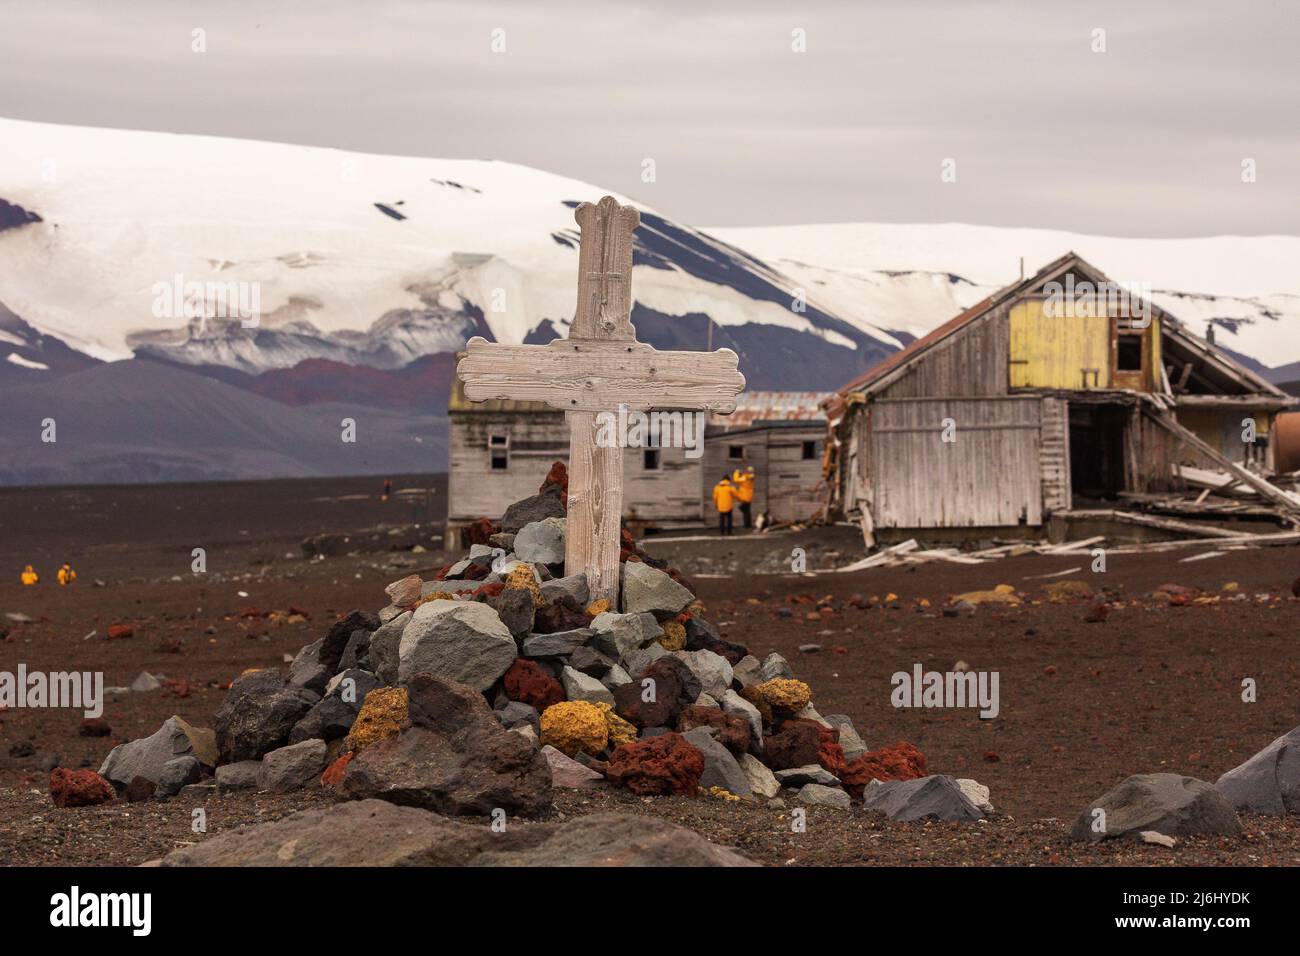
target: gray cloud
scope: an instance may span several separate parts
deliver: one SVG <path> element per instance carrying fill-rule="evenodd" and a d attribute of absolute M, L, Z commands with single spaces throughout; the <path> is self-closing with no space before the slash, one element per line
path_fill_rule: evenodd
<path fill-rule="evenodd" d="M 962 221 L 1145 236 L 1293 232 L 1300 185 L 1300 2 L 1269 0 L 1234 5 L 1193 0 L 1054 2 L 903 0 L 870 3 L 679 0 L 621 4 L 552 0 L 463 2 L 303 0 L 200 2 L 140 0 L 122 4 L 52 1 L 4 5 L 0 50 L 0 115 L 45 121 L 214 134 L 416 155 L 495 158 L 532 165 L 628 193 L 692 224 L 753 224 L 829 221 Z M 1258 161 L 1259 182 L 1242 185 L 1239 166 L 1246 156 Z M 808 53 L 791 52 L 791 29 L 806 29 Z M 957 159 L 957 183 L 940 182 L 940 162 Z M 191 29 L 207 31 L 207 53 L 191 53 Z M 1092 29 L 1106 29 L 1107 53 L 1090 52 Z M 490 30 L 504 28 L 507 53 L 491 53 Z M 656 160 L 657 182 L 641 182 L 641 161 Z"/>

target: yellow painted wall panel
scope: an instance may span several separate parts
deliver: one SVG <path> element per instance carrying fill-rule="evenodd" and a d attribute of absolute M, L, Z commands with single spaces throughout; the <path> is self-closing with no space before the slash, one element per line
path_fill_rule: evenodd
<path fill-rule="evenodd" d="M 1072 389 L 1108 388 L 1111 384 L 1110 319 L 1106 316 L 1065 316 L 1045 315 L 1042 301 L 1026 299 L 1013 305 L 1009 314 L 1010 359 L 1009 383 L 1012 388 L 1022 387 Z M 1084 369 L 1095 370 L 1096 374 L 1085 374 Z"/>

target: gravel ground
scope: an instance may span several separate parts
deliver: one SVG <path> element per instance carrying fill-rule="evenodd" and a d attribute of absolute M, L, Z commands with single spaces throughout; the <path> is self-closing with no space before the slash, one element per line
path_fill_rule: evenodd
<path fill-rule="evenodd" d="M 1249 818 L 1242 838 L 1182 840 L 1174 849 L 1132 844 L 1080 847 L 1063 841 L 1068 826 L 1087 803 L 1133 772 L 1173 771 L 1211 781 L 1299 723 L 1300 677 L 1294 645 L 1300 609 L 1289 588 L 1300 569 L 1300 548 L 1242 551 L 1186 564 L 1187 552 L 1111 558 L 1106 575 L 1091 575 L 1085 558 L 1030 556 L 971 566 L 945 564 L 844 574 L 707 576 L 700 568 L 762 567 L 803 539 L 796 535 L 650 545 L 673 559 L 689 553 L 709 620 L 757 654 L 782 652 L 812 688 L 820 712 L 848 714 L 871 747 L 908 739 L 927 755 L 930 771 L 975 778 L 990 787 L 998 816 L 976 826 L 887 824 L 865 813 L 810 808 L 807 833 L 795 834 L 779 810 L 703 799 L 639 799 L 624 793 L 562 794 L 556 811 L 573 815 L 612 807 L 664 816 L 769 863 L 1076 864 L 1298 865 L 1297 821 Z M 143 669 L 178 681 L 160 691 L 119 695 L 106 702 L 111 738 L 80 737 L 80 713 L 44 710 L 0 710 L 0 864 L 84 864 L 143 863 L 191 839 L 192 800 L 60 810 L 48 802 L 48 765 L 97 767 L 114 743 L 149 734 L 171 713 L 206 726 L 224 697 L 224 686 L 244 668 L 274 666 L 315 638 L 340 612 L 381 607 L 383 585 L 406 572 L 439 564 L 439 555 L 363 555 L 310 562 L 298 556 L 298 540 L 309 532 L 370 526 L 393 513 L 345 480 L 335 488 L 279 483 L 250 495 L 247 486 L 176 486 L 128 496 L 118 490 L 79 489 L 70 518 L 35 492 L 0 492 L 0 612 L 22 612 L 35 620 L 21 625 L 1 618 L 0 670 L 103 670 L 107 685 L 127 685 Z M 973 711 L 897 709 L 890 704 L 891 674 L 921 665 L 947 671 L 959 660 L 1000 675 L 1000 716 L 985 722 Z M 208 833 L 285 814 L 326 798 L 309 793 L 285 796 L 235 794 L 207 800 Z M 23 589 L 15 582 L 26 553 L 71 559 L 83 575 L 75 587 Z M 969 616 L 945 617 L 939 609 L 955 594 L 1009 583 L 1030 598 L 1018 608 L 983 606 Z M 1087 601 L 1052 603 L 1042 586 L 1071 578 L 1108 591 L 1112 609 L 1104 623 L 1086 623 Z M 1206 602 L 1178 608 L 1150 594 L 1166 581 L 1201 589 Z M 209 575 L 189 574 L 190 547 L 208 546 Z M 892 595 L 889 606 L 854 608 L 849 599 Z M 1256 703 L 1241 701 L 1241 682 L 1249 676 L 1259 686 Z M 106 640 L 112 622 L 132 625 L 132 639 Z M 264 615 L 293 605 L 308 616 Z M 33 532 L 33 515 L 44 515 L 44 534 Z"/>

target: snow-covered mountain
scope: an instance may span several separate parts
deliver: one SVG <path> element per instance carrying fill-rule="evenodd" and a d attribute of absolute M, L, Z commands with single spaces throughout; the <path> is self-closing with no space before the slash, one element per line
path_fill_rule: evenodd
<path fill-rule="evenodd" d="M 566 331 L 576 296 L 577 231 L 572 208 L 606 192 L 595 186 L 510 163 L 383 156 L 260 142 L 0 120 L 0 199 L 9 211 L 0 223 L 0 301 L 32 327 L 100 360 L 122 359 L 135 354 L 187 365 L 222 366 L 250 373 L 291 368 L 308 358 L 395 369 L 422 355 L 455 351 L 471 335 L 484 334 L 503 342 L 542 341 Z M 848 323 L 813 300 L 804 311 L 792 308 L 794 283 L 759 260 L 637 203 L 642 212 L 634 263 L 635 320 L 643 339 L 661 347 L 704 348 L 713 322 L 713 342 L 735 348 L 752 383 L 759 387 L 827 388 L 891 353 L 900 343 L 868 319 Z M 257 324 L 244 320 L 236 305 L 256 306 Z"/>
<path fill-rule="evenodd" d="M 826 307 L 843 318 L 918 336 L 1019 276 L 1021 256 L 1028 275 L 1071 249 L 1119 282 L 1152 290 L 1152 299 L 1200 335 L 1214 322 L 1217 343 L 1270 369 L 1279 368 L 1279 380 L 1298 376 L 1279 367 L 1300 361 L 1300 236 L 1283 236 L 1152 239 L 1107 238 L 1053 230 L 1000 228 L 959 224 L 859 224 L 707 229 L 710 234 L 754 253 L 802 285 Z"/>
<path fill-rule="evenodd" d="M 119 481 L 444 468 L 445 405 L 455 352 L 476 333 L 505 342 L 542 342 L 567 333 L 576 295 L 577 231 L 572 208 L 609 192 L 595 185 L 504 162 L 384 156 L 234 139 L 62 126 L 0 119 L 0 382 L 10 414 L 1 422 L 0 459 L 33 464 L 0 472 L 0 484 L 16 481 Z M 641 339 L 661 348 L 731 347 L 751 388 L 830 391 L 1014 278 L 1074 249 L 1119 282 L 1135 284 L 1198 333 L 1215 322 L 1220 343 L 1284 381 L 1300 379 L 1300 238 L 1288 236 L 1144 240 L 965 225 L 848 224 L 696 230 L 636 202 L 643 219 L 635 238 L 633 319 Z M 332 431 L 343 413 L 364 422 L 374 446 L 355 459 L 338 456 Z M 37 444 L 38 420 L 60 410 L 59 453 Z"/>

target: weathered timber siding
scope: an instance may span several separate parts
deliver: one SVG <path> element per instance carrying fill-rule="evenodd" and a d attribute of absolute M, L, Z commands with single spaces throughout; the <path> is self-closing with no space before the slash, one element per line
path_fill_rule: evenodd
<path fill-rule="evenodd" d="M 878 401 L 872 405 L 872 454 L 875 526 L 879 528 L 986 527 L 1042 524 L 1043 493 L 1039 454 L 1042 402 L 1039 398 L 1006 398 Z M 955 422 L 955 441 L 943 442 L 944 419 Z"/>
<path fill-rule="evenodd" d="M 483 515 L 497 520 L 509 504 L 535 494 L 554 461 L 569 461 L 570 432 L 562 412 L 514 413 L 454 413 L 450 416 L 448 524 L 455 525 Z M 624 450 L 624 516 L 634 507 L 639 519 L 656 524 L 692 525 L 701 522 L 700 493 L 702 458 L 688 459 L 683 448 L 660 449 L 658 469 L 645 469 L 644 448 L 629 448 Z M 492 470 L 488 438 L 495 433 L 509 435 L 509 467 L 504 470 Z"/>
<path fill-rule="evenodd" d="M 1043 508 L 1048 511 L 1070 509 L 1072 495 L 1071 484 L 1068 401 L 1046 396 L 1043 400 L 1040 457 L 1043 493 Z"/>
<path fill-rule="evenodd" d="M 826 435 L 825 423 L 811 420 L 806 425 L 761 427 L 711 434 L 707 439 L 701 496 L 702 508 L 707 520 L 712 520 L 716 514 L 712 504 L 712 488 L 723 475 L 753 465 L 755 473 L 754 514 L 769 513 L 774 522 L 808 519 L 824 505 L 824 489 L 821 484 L 821 455 Z M 815 442 L 814 457 L 808 461 L 802 458 L 804 440 Z M 733 446 L 740 446 L 742 458 L 729 457 Z"/>
<path fill-rule="evenodd" d="M 941 396 L 964 397 L 1005 395 L 1008 387 L 1008 334 L 1005 308 L 999 308 L 970 324 L 932 348 L 879 393 L 882 398 L 897 398 L 923 396 Z"/>

